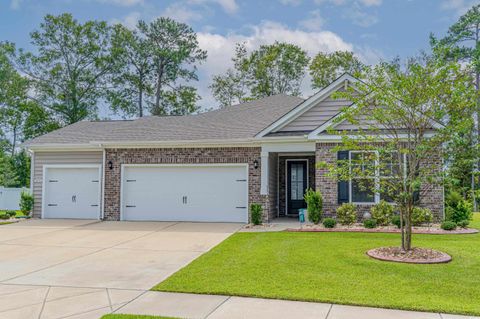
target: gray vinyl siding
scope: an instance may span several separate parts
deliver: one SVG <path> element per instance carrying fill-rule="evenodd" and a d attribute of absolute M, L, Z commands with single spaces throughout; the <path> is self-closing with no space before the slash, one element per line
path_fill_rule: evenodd
<path fill-rule="evenodd" d="M 348 100 L 342 99 L 333 99 L 332 97 L 328 97 L 317 105 L 311 108 L 307 111 L 291 122 L 279 130 L 279 132 L 302 131 L 312 131 L 330 119 L 341 111 L 345 107 L 351 104 Z"/>
<path fill-rule="evenodd" d="M 359 123 L 353 124 L 346 120 L 341 123 L 337 125 L 335 129 L 340 131 L 345 130 L 350 130 L 367 129 L 373 127 L 379 127 L 374 120 L 370 119 L 367 119 L 366 116 L 362 115 L 357 117 L 356 120 Z"/>
<path fill-rule="evenodd" d="M 78 164 L 103 164 L 103 151 L 67 151 L 43 152 L 39 151 L 34 153 L 33 175 L 34 173 L 33 184 L 34 208 L 33 213 L 34 217 L 40 217 L 41 211 L 42 201 L 43 169 L 44 165 L 67 164 L 77 165 Z"/>

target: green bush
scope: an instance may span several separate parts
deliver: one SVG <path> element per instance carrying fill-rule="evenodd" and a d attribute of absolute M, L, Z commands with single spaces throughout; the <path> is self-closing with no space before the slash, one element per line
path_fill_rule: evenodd
<path fill-rule="evenodd" d="M 336 220 L 332 218 L 326 218 L 323 220 L 323 224 L 325 228 L 334 228 L 336 225 Z"/>
<path fill-rule="evenodd" d="M 463 228 L 467 228 L 470 222 L 468 220 L 464 220 L 456 223 L 458 227 Z"/>
<path fill-rule="evenodd" d="M 321 193 L 319 191 L 315 191 L 311 189 L 308 189 L 305 194 L 304 198 L 307 204 L 307 208 L 308 216 L 309 221 L 315 224 L 319 223 L 321 219 L 323 208 L 323 202 Z"/>
<path fill-rule="evenodd" d="M 463 196 L 459 193 L 455 191 L 450 191 L 445 197 L 445 204 L 450 207 L 456 207 L 458 203 L 464 200 Z"/>
<path fill-rule="evenodd" d="M 399 215 L 394 215 L 391 220 L 391 223 L 396 226 L 400 229 L 401 227 L 401 219 Z"/>
<path fill-rule="evenodd" d="M 452 231 L 450 230 L 455 230 L 457 226 L 455 222 L 451 221 L 444 221 L 443 223 L 442 221 L 441 227 L 443 230 Z"/>
<path fill-rule="evenodd" d="M 468 220 L 468 221 L 472 220 L 473 216 L 473 211 L 472 204 L 462 198 L 462 199 L 454 203 L 451 205 L 455 204 L 455 206 L 450 206 L 449 204 L 446 208 L 446 220 L 451 221 L 456 223 L 464 220 Z"/>
<path fill-rule="evenodd" d="M 33 195 L 27 192 L 23 192 L 21 193 L 20 204 L 19 202 L 20 209 L 25 216 L 29 216 L 29 215 L 33 208 L 34 200 Z"/>
<path fill-rule="evenodd" d="M 433 214 L 431 210 L 427 208 L 415 207 L 413 209 L 411 219 L 412 217 L 412 224 L 415 226 L 419 226 L 423 224 L 427 224 L 432 222 L 433 220 Z"/>
<path fill-rule="evenodd" d="M 8 210 L 10 211 L 6 211 L 6 214 L 10 216 L 11 217 L 15 217 L 16 215 L 16 211 L 12 210 Z"/>
<path fill-rule="evenodd" d="M 260 225 L 262 222 L 262 215 L 263 209 L 261 205 L 257 203 L 252 203 L 250 206 L 251 220 L 252 224 L 256 225 Z"/>
<path fill-rule="evenodd" d="M 338 222 L 343 225 L 349 225 L 354 224 L 357 218 L 357 214 L 355 205 L 350 203 L 344 203 L 336 210 L 336 214 Z"/>
<path fill-rule="evenodd" d="M 10 219 L 10 215 L 9 215 L 5 213 L 1 213 L 0 216 L 0 220 L 6 220 Z"/>
<path fill-rule="evenodd" d="M 375 219 L 371 218 L 372 219 L 368 219 L 364 220 L 363 224 L 365 228 L 372 229 L 377 227 L 377 221 Z"/>
<path fill-rule="evenodd" d="M 376 220 L 379 226 L 380 225 L 385 226 L 389 224 L 394 214 L 394 209 L 392 205 L 387 202 L 383 200 L 382 200 L 377 204 L 371 207 L 371 214 L 372 218 Z"/>

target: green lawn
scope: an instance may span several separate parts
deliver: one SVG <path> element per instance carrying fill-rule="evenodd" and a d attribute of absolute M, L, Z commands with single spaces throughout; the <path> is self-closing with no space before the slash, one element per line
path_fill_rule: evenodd
<path fill-rule="evenodd" d="M 103 319 L 173 319 L 175 318 L 156 316 L 138 315 L 118 314 L 107 314 L 100 318 Z"/>
<path fill-rule="evenodd" d="M 366 251 L 374 247 L 399 245 L 399 234 L 351 233 L 303 233 L 272 232 L 268 233 L 236 233 L 222 243 L 152 289 L 163 291 L 231 295 L 324 302 L 392 308 L 480 315 L 480 235 L 414 235 L 414 245 L 442 250 L 452 255 L 453 259 L 449 264 L 426 265 L 403 264 L 374 260 L 365 255 Z M 472 227 L 480 228 L 480 214 L 476 214 Z"/>

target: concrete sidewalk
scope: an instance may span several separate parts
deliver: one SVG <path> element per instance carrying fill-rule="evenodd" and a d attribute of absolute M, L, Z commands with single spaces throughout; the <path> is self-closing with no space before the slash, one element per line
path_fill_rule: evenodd
<path fill-rule="evenodd" d="M 455 319 L 480 318 L 446 314 L 406 311 L 364 307 L 349 306 L 321 303 L 303 302 L 254 298 L 234 297 L 211 295 L 203 295 L 176 293 L 170 293 L 147 291 L 132 301 L 114 310 L 114 313 L 131 314 L 157 315 L 180 318 L 237 319 L 259 318 L 266 319 L 298 318 L 305 319 L 412 319 Z"/>

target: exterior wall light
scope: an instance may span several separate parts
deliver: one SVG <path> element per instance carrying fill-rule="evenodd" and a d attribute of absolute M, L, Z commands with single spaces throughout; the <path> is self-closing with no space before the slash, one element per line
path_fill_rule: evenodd
<path fill-rule="evenodd" d="M 254 168 L 257 169 L 258 169 L 259 163 L 257 159 L 256 158 L 253 162 Z"/>
<path fill-rule="evenodd" d="M 113 170 L 113 163 L 114 162 L 110 161 L 108 163 L 108 168 L 111 170 Z"/>

